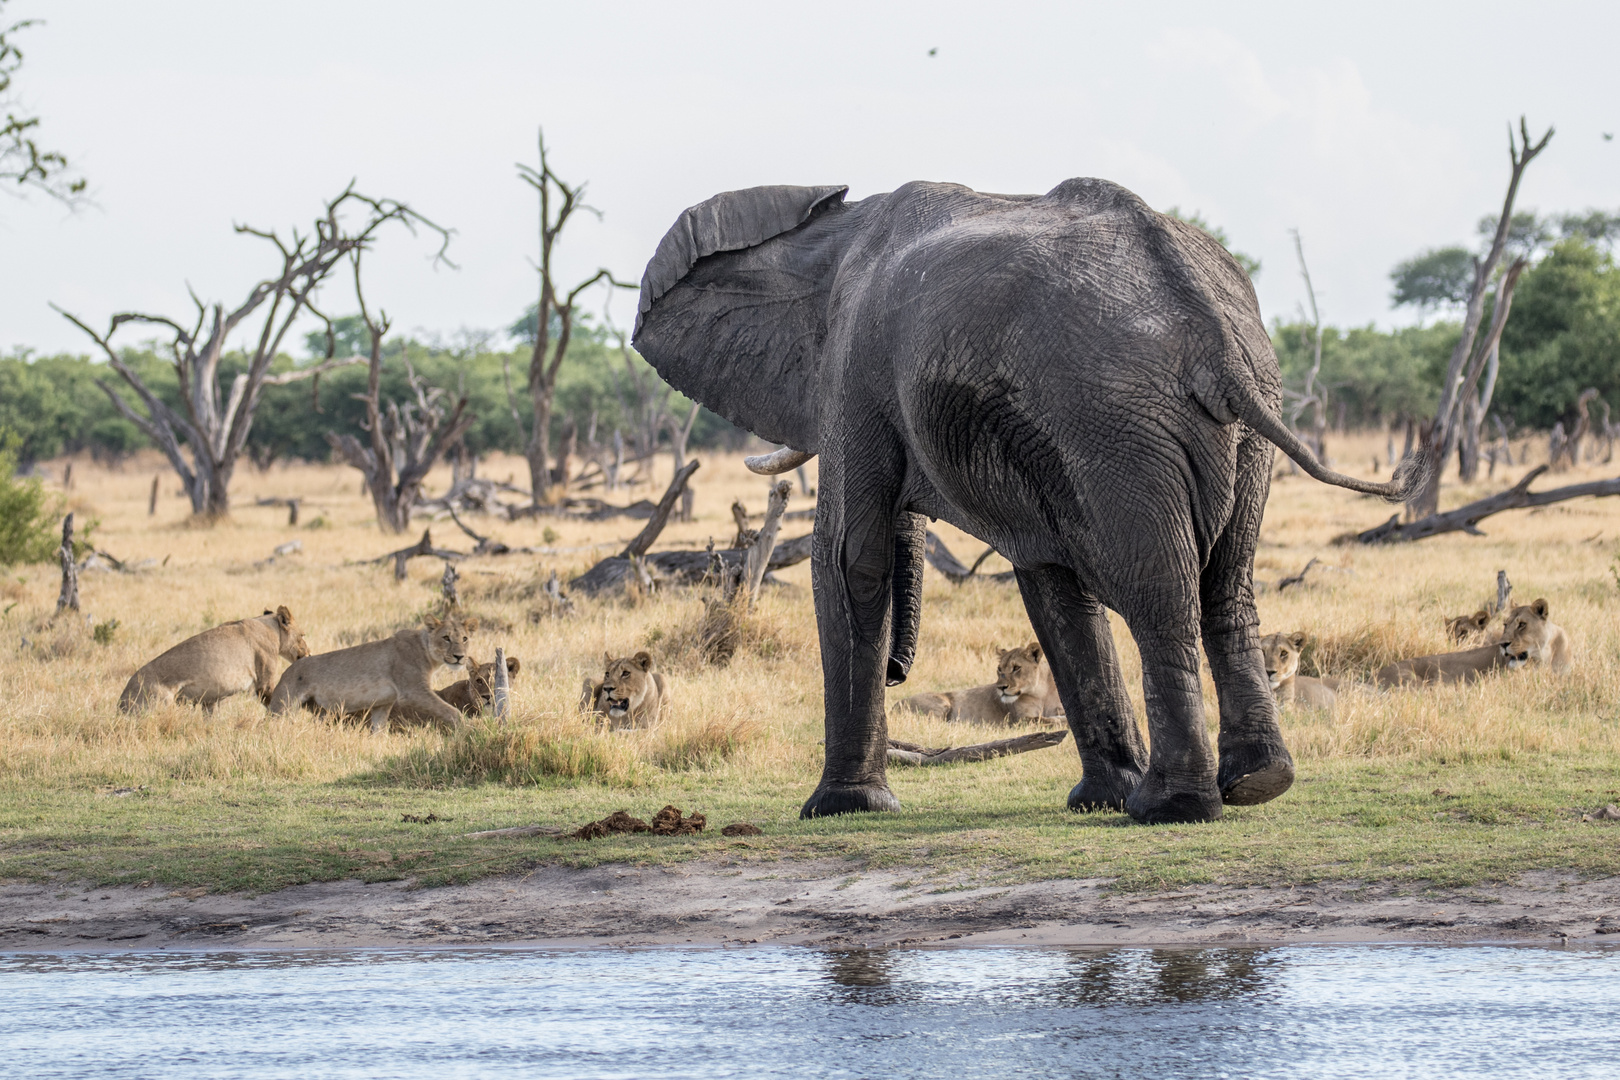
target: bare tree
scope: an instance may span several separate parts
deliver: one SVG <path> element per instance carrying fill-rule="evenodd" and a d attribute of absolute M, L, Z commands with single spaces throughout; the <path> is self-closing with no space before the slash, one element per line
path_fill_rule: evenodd
<path fill-rule="evenodd" d="M 60 312 L 95 341 L 113 369 L 142 401 L 144 416 L 106 382 L 96 381 L 118 410 L 162 450 L 186 487 L 195 515 L 217 516 L 229 511 L 228 487 L 238 458 L 248 438 L 264 385 L 286 385 L 365 358 L 335 358 L 331 321 L 314 306 L 313 296 L 344 257 L 368 248 L 383 225 L 398 221 L 413 232 L 421 224 L 441 238 L 434 262 L 442 262 L 450 233 L 398 201 L 361 195 L 351 185 L 328 204 L 308 235 L 295 229 L 285 241 L 277 232 L 238 224 L 235 231 L 265 239 L 275 246 L 281 259 L 280 273 L 255 285 L 244 302 L 228 313 L 217 303 L 210 308 L 192 294 L 197 316 L 189 326 L 165 316 L 130 312 L 114 314 L 105 333 L 98 333 L 71 313 Z M 186 414 L 182 416 L 158 397 L 113 347 L 111 339 L 126 322 L 164 326 L 173 334 L 170 349 Z M 327 358 L 314 366 L 271 375 L 269 370 L 290 327 L 306 312 L 327 324 Z M 229 336 L 263 307 L 263 322 L 245 358 L 247 368 L 235 376 L 227 393 L 221 393 L 220 365 Z M 348 226 L 342 216 L 352 209 L 364 215 L 357 228 Z M 180 446 L 183 439 L 190 451 L 189 463 Z"/>
<path fill-rule="evenodd" d="M 1509 314 L 1517 282 L 1527 265 L 1526 258 L 1520 257 L 1514 259 L 1497 285 L 1491 326 L 1478 356 L 1465 375 L 1461 396 L 1463 405 L 1460 432 L 1458 436 L 1459 480 L 1470 483 L 1477 478 L 1480 455 L 1481 432 L 1491 405 L 1500 365 L 1500 339 Z M 1483 383 L 1480 373 L 1475 367 L 1483 366 Z"/>
<path fill-rule="evenodd" d="M 1326 388 L 1319 382 L 1322 359 L 1323 330 L 1312 280 L 1304 257 L 1301 237 L 1298 229 L 1291 229 L 1301 274 L 1305 284 L 1310 307 L 1310 324 L 1315 332 L 1312 347 L 1313 362 L 1306 375 L 1303 391 L 1296 395 L 1290 392 L 1289 396 L 1295 398 L 1289 422 L 1297 428 L 1297 421 L 1307 407 L 1313 409 L 1312 433 L 1307 439 L 1318 459 L 1326 463 L 1325 439 L 1326 419 Z"/>
<path fill-rule="evenodd" d="M 447 421 L 440 403 L 445 391 L 437 387 L 427 388 L 410 363 L 408 353 L 403 355 L 408 381 L 416 400 L 403 406 L 392 400 L 383 411 L 380 395 L 382 344 L 390 322 L 382 311 L 373 319 L 361 288 L 361 249 L 351 251 L 359 310 L 370 337 L 367 391 L 353 396 L 366 405 L 366 418 L 362 426 L 370 435 L 370 447 L 363 446 L 355 435 L 327 433 L 327 440 L 340 457 L 361 471 L 376 508 L 379 527 L 386 532 L 405 532 L 425 478 L 442 452 L 459 441 L 476 418 L 466 410 L 467 397 L 461 397 Z"/>
<path fill-rule="evenodd" d="M 1477 341 L 1486 292 L 1502 257 L 1512 223 L 1514 202 L 1526 166 L 1546 147 L 1555 130 L 1550 126 L 1540 140 L 1532 145 L 1525 119 L 1521 117 L 1517 137 L 1510 126 L 1510 181 L 1491 246 L 1485 258 L 1476 262 L 1460 337 L 1448 364 L 1434 420 L 1429 424 L 1425 444 L 1432 467 L 1427 470 L 1424 484 L 1408 504 L 1408 512 L 1413 521 L 1437 513 L 1441 472 L 1458 444 L 1465 414 L 1462 402 L 1472 395 L 1491 353 L 1495 352 L 1511 301 L 1512 289 L 1523 269 L 1523 259 L 1516 259 L 1501 282 L 1491 331 L 1484 342 Z"/>
<path fill-rule="evenodd" d="M 519 177 L 538 193 L 540 258 L 535 267 L 540 278 L 535 330 L 528 377 L 533 416 L 526 446 L 533 503 L 536 507 L 549 500 L 552 474 L 548 464 L 550 425 L 558 373 L 570 343 L 578 298 L 589 288 L 603 281 L 610 287 L 635 288 L 633 284 L 619 281 L 603 267 L 560 296 L 554 280 L 553 257 L 554 247 L 575 211 L 584 210 L 600 217 L 600 212 L 582 202 L 586 185 L 570 186 L 555 175 L 549 165 L 543 131 L 538 136 L 539 169 L 518 162 Z M 558 334 L 554 347 L 550 335 L 550 319 L 554 312 L 558 319 Z"/>

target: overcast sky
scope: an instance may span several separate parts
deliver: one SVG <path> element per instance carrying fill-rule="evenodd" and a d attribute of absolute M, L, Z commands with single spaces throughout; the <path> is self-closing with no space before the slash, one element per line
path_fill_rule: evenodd
<path fill-rule="evenodd" d="M 68 153 L 90 179 L 94 205 L 71 215 L 47 200 L 0 198 L 0 348 L 85 351 L 86 340 L 46 306 L 51 300 L 97 324 L 119 309 L 186 313 L 188 282 L 204 299 L 236 302 L 273 267 L 262 242 L 233 234 L 233 222 L 286 229 L 303 224 L 351 179 L 457 230 L 450 253 L 461 269 L 432 268 L 428 241 L 395 234 L 369 263 L 368 290 L 403 331 L 507 326 L 533 298 L 537 209 L 513 162 L 534 160 L 536 126 L 544 124 L 556 171 L 588 185 L 603 220 L 578 219 L 558 251 L 566 280 L 605 266 L 633 280 L 679 210 L 718 191 L 765 183 L 850 184 L 853 199 L 915 179 L 953 181 L 993 192 L 1042 192 L 1071 176 L 1101 176 L 1127 185 L 1156 207 L 1199 211 L 1264 264 L 1256 285 L 1266 317 L 1292 314 L 1303 297 L 1288 230 L 1301 229 L 1326 320 L 1339 325 L 1409 321 L 1388 308 L 1390 266 L 1424 247 L 1473 241 L 1475 220 L 1499 207 L 1507 177 L 1506 123 L 1524 112 L 1537 133 L 1552 122 L 1559 132 L 1529 172 L 1520 205 L 1548 211 L 1620 205 L 1620 128 L 1620 5 L 1609 3 L 1275 3 L 754 3 L 232 2 L 14 0 L 4 14 L 46 20 L 19 39 L 28 54 L 17 88 L 43 119 L 41 140 Z M 635 297 L 620 294 L 612 312 L 627 323 Z M 355 309 L 346 295 L 325 298 L 336 313 Z"/>

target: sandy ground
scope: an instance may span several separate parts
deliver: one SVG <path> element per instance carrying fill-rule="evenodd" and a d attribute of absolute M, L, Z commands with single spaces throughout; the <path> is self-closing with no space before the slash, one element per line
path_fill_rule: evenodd
<path fill-rule="evenodd" d="M 408 882 L 312 884 L 259 895 L 189 893 L 127 887 L 101 889 L 15 884 L 0 886 L 0 951 L 127 948 L 285 949 L 408 946 L 529 945 L 550 947 L 729 946 L 767 943 L 821 946 L 970 945 L 1030 946 L 1429 942 L 1572 942 L 1620 944 L 1620 879 L 1583 882 L 1553 874 L 1528 875 L 1516 884 L 1437 891 L 1349 883 L 1291 888 L 1189 888 L 1166 894 L 1118 894 L 1100 880 L 1064 880 L 939 892 L 937 882 L 918 885 L 899 872 L 859 872 L 844 863 L 808 862 L 746 867 L 691 863 L 679 868 L 601 867 L 585 870 L 556 867 L 462 886 L 419 890 Z"/>

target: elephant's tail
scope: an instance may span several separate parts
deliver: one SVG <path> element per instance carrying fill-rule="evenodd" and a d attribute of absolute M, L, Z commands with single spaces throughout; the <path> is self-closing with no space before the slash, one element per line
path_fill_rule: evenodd
<path fill-rule="evenodd" d="M 1400 462 L 1390 483 L 1380 483 L 1361 480 L 1327 468 L 1282 420 L 1256 397 L 1244 394 L 1228 400 L 1228 405 L 1236 415 L 1254 430 L 1278 447 L 1304 471 L 1317 480 L 1365 494 L 1380 496 L 1393 502 L 1407 502 L 1426 483 L 1431 464 L 1427 450 L 1421 450 Z"/>

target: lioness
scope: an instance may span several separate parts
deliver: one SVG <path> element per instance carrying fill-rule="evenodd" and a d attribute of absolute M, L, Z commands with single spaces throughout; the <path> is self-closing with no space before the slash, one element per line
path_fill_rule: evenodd
<path fill-rule="evenodd" d="M 429 679 L 439 666 L 460 666 L 465 662 L 469 632 L 477 628 L 476 619 L 464 619 L 453 613 L 442 619 L 426 616 L 423 628 L 397 631 L 392 637 L 297 660 L 286 670 L 270 698 L 269 711 L 276 715 L 302 706 L 345 715 L 368 715 L 373 733 L 386 731 L 391 711 L 396 707 L 412 716 L 436 721 L 454 728 L 462 724 L 462 714 L 434 692 Z"/>
<path fill-rule="evenodd" d="M 1446 635 L 1448 640 L 1460 643 L 1473 639 L 1486 632 L 1490 619 L 1490 612 L 1482 607 L 1472 615 L 1449 617 L 1445 619 Z"/>
<path fill-rule="evenodd" d="M 1065 713 L 1048 664 L 1037 641 L 1022 647 L 1000 651 L 995 684 L 941 693 L 926 693 L 910 696 L 897 703 L 897 707 L 922 714 L 942 716 L 949 722 L 966 722 L 986 724 L 1006 724 L 1043 718 L 1064 717 Z"/>
<path fill-rule="evenodd" d="M 604 679 L 599 683 L 584 679 L 581 709 L 605 719 L 609 730 L 652 727 L 664 718 L 671 704 L 670 685 L 662 673 L 652 672 L 652 658 L 645 650 L 630 657 L 615 658 L 606 653 Z"/>
<path fill-rule="evenodd" d="M 209 711 L 221 699 L 252 690 L 265 702 L 270 698 L 278 656 L 292 662 L 309 655 L 309 649 L 288 608 L 281 605 L 276 612 L 213 627 L 177 644 L 140 668 L 129 680 L 120 697 L 119 708 L 128 712 L 159 701 L 199 702 Z"/>
<path fill-rule="evenodd" d="M 1506 618 L 1504 625 L 1506 663 L 1511 668 L 1518 668 L 1530 663 L 1541 663 L 1554 672 L 1567 672 L 1570 662 L 1570 647 L 1567 635 L 1563 629 L 1548 620 L 1548 602 L 1539 597 L 1529 605 L 1514 607 Z"/>
<path fill-rule="evenodd" d="M 1473 681 L 1506 665 L 1507 655 L 1502 641 L 1495 641 L 1473 649 L 1408 659 L 1386 665 L 1375 674 L 1375 683 L 1382 688 L 1417 683 L 1435 683 L 1448 684 Z"/>
<path fill-rule="evenodd" d="M 1305 634 L 1296 632 L 1291 634 L 1276 633 L 1263 637 L 1260 642 L 1269 683 L 1279 705 L 1298 704 L 1319 709 L 1332 710 L 1336 702 L 1336 691 L 1341 681 L 1336 679 L 1297 675 L 1301 653 L 1305 642 Z"/>
<path fill-rule="evenodd" d="M 436 691 L 439 697 L 468 716 L 476 716 L 491 703 L 496 668 L 494 662 L 480 663 L 473 661 L 468 665 L 469 679 L 464 679 Z M 522 666 L 516 657 L 506 657 L 505 664 L 509 678 L 516 675 Z"/>

